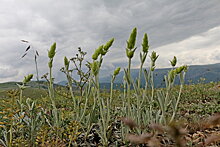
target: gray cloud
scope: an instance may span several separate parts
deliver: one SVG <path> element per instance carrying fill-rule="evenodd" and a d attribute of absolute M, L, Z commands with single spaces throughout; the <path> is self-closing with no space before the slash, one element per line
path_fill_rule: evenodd
<path fill-rule="evenodd" d="M 195 55 L 202 50 L 213 49 L 212 51 L 206 51 L 210 56 L 219 44 L 217 40 L 219 37 L 215 31 L 210 31 L 212 28 L 220 26 L 220 19 L 218 16 L 220 12 L 220 2 L 216 0 L 209 1 L 205 0 L 183 0 L 179 1 L 173 0 L 151 0 L 147 1 L 143 0 L 138 0 L 134 1 L 130 0 L 92 0 L 69 0 L 63 1 L 43 0 L 26 0 L 22 1 L 10 0 L 2 0 L 0 3 L 0 48 L 0 54 L 5 56 L 0 57 L 0 67 L 10 67 L 18 71 L 18 75 L 13 75 L 6 80 L 17 80 L 22 79 L 24 75 L 35 72 L 35 68 L 32 54 L 28 55 L 25 59 L 19 59 L 27 46 L 19 41 L 22 39 L 26 39 L 30 41 L 33 47 L 39 51 L 40 55 L 38 60 L 39 64 L 40 74 L 47 72 L 47 51 L 52 43 L 56 41 L 58 51 L 56 56 L 54 73 L 55 77 L 58 81 L 62 79 L 61 73 L 58 72 L 63 63 L 63 56 L 71 57 L 76 53 L 78 45 L 88 52 L 88 60 L 95 48 L 104 43 L 114 36 L 115 42 L 105 59 L 104 65 L 104 69 L 112 70 L 117 66 L 126 66 L 127 62 L 125 55 L 125 51 L 126 41 L 132 28 L 137 26 L 138 30 L 138 47 L 140 47 L 141 42 L 144 32 L 148 32 L 151 50 L 155 50 L 161 53 L 158 67 L 163 67 L 167 66 L 167 58 L 174 55 L 179 55 L 184 62 L 192 64 L 202 64 L 208 62 L 204 62 L 205 56 L 201 56 L 201 60 L 192 60 L 184 56 L 190 51 L 194 52 L 191 56 Z M 133 67 L 138 67 L 138 52 L 133 60 Z M 211 60 L 207 60 L 211 63 L 220 62 L 217 56 Z M 3 75 L 1 81 L 3 81 Z"/>
<path fill-rule="evenodd" d="M 11 77 L 16 77 L 18 75 L 18 71 L 15 69 L 8 67 L 0 67 L 0 80 L 5 81 L 7 81 L 4 79 L 9 79 Z"/>

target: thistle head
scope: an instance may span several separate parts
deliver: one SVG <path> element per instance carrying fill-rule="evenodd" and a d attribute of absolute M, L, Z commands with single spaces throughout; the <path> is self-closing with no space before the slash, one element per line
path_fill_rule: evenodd
<path fill-rule="evenodd" d="M 142 50 L 144 53 L 148 53 L 149 46 L 148 43 L 148 37 L 146 33 L 145 32 L 143 39 L 142 46 Z"/>
<path fill-rule="evenodd" d="M 177 62 L 177 59 L 175 55 L 173 59 L 173 60 L 170 61 L 172 67 L 175 67 Z"/>
<path fill-rule="evenodd" d="M 30 75 L 25 76 L 23 82 L 25 84 L 29 82 L 33 77 L 33 74 L 28 74 Z"/>
<path fill-rule="evenodd" d="M 128 41 L 127 42 L 127 48 L 129 49 L 133 49 L 135 46 L 136 38 L 137 34 L 137 30 L 138 29 L 134 28 L 131 33 Z"/>
<path fill-rule="evenodd" d="M 49 59 L 54 58 L 56 51 L 56 41 L 55 44 L 54 42 L 52 46 L 51 46 L 49 51 L 48 52 L 48 57 L 51 58 Z"/>
<path fill-rule="evenodd" d="M 114 70 L 114 74 L 112 75 L 117 76 L 118 75 L 120 71 L 120 67 L 119 67 Z"/>

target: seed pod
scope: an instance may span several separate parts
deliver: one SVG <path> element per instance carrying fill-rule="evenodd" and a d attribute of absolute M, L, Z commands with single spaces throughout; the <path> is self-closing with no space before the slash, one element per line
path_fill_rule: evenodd
<path fill-rule="evenodd" d="M 54 57 L 56 52 L 55 53 L 56 47 L 56 42 L 54 43 L 53 44 L 48 52 L 48 56 L 49 58 L 53 58 Z"/>
<path fill-rule="evenodd" d="M 118 75 L 120 71 L 120 67 L 119 66 L 116 70 L 115 68 L 114 75 L 115 76 L 117 76 Z"/>
<path fill-rule="evenodd" d="M 99 48 L 97 48 L 92 56 L 93 61 L 94 60 L 97 60 L 98 56 L 102 53 L 103 47 L 103 45 L 99 46 Z"/>
<path fill-rule="evenodd" d="M 25 84 L 29 82 L 33 77 L 33 74 L 29 74 L 29 75 L 24 77 L 23 83 Z"/>
<path fill-rule="evenodd" d="M 69 62 L 66 56 L 64 58 L 64 64 L 67 70 L 69 67 Z"/>
<path fill-rule="evenodd" d="M 136 38 L 137 34 L 137 30 L 138 29 L 134 28 L 131 33 L 128 41 L 127 42 L 127 48 L 129 49 L 133 49 L 135 46 Z"/>
<path fill-rule="evenodd" d="M 114 41 L 114 38 L 113 38 L 107 42 L 104 46 L 101 54 L 104 55 L 106 54 L 108 50 L 112 45 Z"/>
<path fill-rule="evenodd" d="M 144 53 L 148 53 L 149 46 L 148 43 L 148 37 L 146 33 L 145 32 L 142 44 L 142 49 Z"/>
<path fill-rule="evenodd" d="M 170 61 L 172 67 L 175 67 L 177 62 L 177 59 L 175 55 L 172 61 Z"/>

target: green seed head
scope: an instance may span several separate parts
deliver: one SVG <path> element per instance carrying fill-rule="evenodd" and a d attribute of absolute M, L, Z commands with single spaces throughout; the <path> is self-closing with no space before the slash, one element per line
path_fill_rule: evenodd
<path fill-rule="evenodd" d="M 99 62 L 98 61 L 94 61 L 91 65 L 91 68 L 93 75 L 97 76 L 96 75 L 98 74 L 99 70 Z"/>
<path fill-rule="evenodd" d="M 67 70 L 69 67 L 69 62 L 66 56 L 64 58 L 64 64 Z"/>
<path fill-rule="evenodd" d="M 50 58 L 54 58 L 56 51 L 56 42 L 54 43 L 53 44 L 48 52 L 48 57 Z"/>
<path fill-rule="evenodd" d="M 170 61 L 172 67 L 175 67 L 177 63 L 177 59 L 175 55 L 172 61 Z"/>
<path fill-rule="evenodd" d="M 155 62 L 159 56 L 160 55 L 157 55 L 155 51 L 153 51 L 150 57 L 152 62 Z"/>
<path fill-rule="evenodd" d="M 103 45 L 99 46 L 99 48 L 97 48 L 92 56 L 93 61 L 94 60 L 97 60 L 98 56 L 102 53 L 103 49 Z"/>
<path fill-rule="evenodd" d="M 145 32 L 142 44 L 142 49 L 144 53 L 148 53 L 149 46 L 148 43 L 148 37 L 146 33 Z"/>
<path fill-rule="evenodd" d="M 114 38 L 113 38 L 107 42 L 104 46 L 102 51 L 101 54 L 104 55 L 108 52 L 108 50 L 112 45 L 114 41 Z"/>
<path fill-rule="evenodd" d="M 117 76 L 118 75 L 120 71 L 120 67 L 119 66 L 116 70 L 115 68 L 114 75 L 115 76 Z"/>
<path fill-rule="evenodd" d="M 33 74 L 29 74 L 29 75 L 24 77 L 23 83 L 25 84 L 29 82 L 33 77 Z"/>
<path fill-rule="evenodd" d="M 129 40 L 127 42 L 127 48 L 129 49 L 133 49 L 135 46 L 136 38 L 137 34 L 137 30 L 138 29 L 134 28 L 131 33 L 130 36 Z"/>

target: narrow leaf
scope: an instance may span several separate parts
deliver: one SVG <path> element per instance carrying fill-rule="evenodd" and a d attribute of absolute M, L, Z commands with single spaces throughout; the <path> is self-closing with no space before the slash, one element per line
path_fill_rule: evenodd
<path fill-rule="evenodd" d="M 27 54 L 26 52 L 21 58 L 25 57 Z"/>
<path fill-rule="evenodd" d="M 37 52 L 36 50 L 36 55 L 39 56 L 38 50 Z"/>
<path fill-rule="evenodd" d="M 28 41 L 24 40 L 20 40 L 23 42 L 28 43 Z"/>
<path fill-rule="evenodd" d="M 26 52 L 30 49 L 30 44 L 26 49 L 25 53 Z"/>

